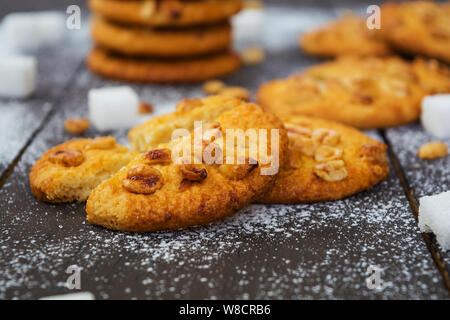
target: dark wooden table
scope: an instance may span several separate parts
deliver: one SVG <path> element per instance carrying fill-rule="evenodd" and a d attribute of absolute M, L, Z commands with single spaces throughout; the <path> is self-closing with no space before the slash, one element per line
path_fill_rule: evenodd
<path fill-rule="evenodd" d="M 53 205 L 38 202 L 31 193 L 28 182 L 29 168 L 46 150 L 71 138 L 63 129 L 64 118 L 87 115 L 87 93 L 90 88 L 121 84 L 92 75 L 84 66 L 84 58 L 90 48 L 86 19 L 82 31 L 70 32 L 64 44 L 38 53 L 39 67 L 38 89 L 35 95 L 25 100 L 0 100 L 0 299 L 33 299 L 56 294 L 89 291 L 98 299 L 248 299 L 448 299 L 450 286 L 449 276 L 450 252 L 441 252 L 432 235 L 421 234 L 417 226 L 417 197 L 450 190 L 450 157 L 434 161 L 420 161 L 415 154 L 420 144 L 432 140 L 418 124 L 368 133 L 390 145 L 391 174 L 388 179 L 370 190 L 340 201 L 310 205 L 252 205 L 224 221 L 180 231 L 138 234 L 109 231 L 85 222 L 84 203 Z M 310 2 L 279 1 L 268 3 L 264 42 L 268 55 L 264 64 L 245 68 L 224 80 L 229 84 L 245 86 L 254 92 L 262 82 L 278 77 L 283 77 L 320 61 L 302 54 L 296 46 L 296 38 L 303 31 L 334 17 L 341 8 L 350 7 L 362 11 L 369 5 L 362 3 Z M 143 99 L 156 104 L 158 114 L 171 110 L 178 99 L 202 94 L 198 85 L 180 86 L 133 85 Z M 81 290 L 70 290 L 66 287 L 67 269 L 71 264 L 81 267 Z M 366 282 L 370 265 L 381 268 L 381 289 L 370 289 Z M 17 1 L 7 1 L 0 14 L 21 9 Z M 126 131 L 107 132 L 126 144 Z M 44 8 L 57 7 L 52 1 L 42 1 Z M 101 135 L 92 128 L 84 136 L 91 137 Z"/>

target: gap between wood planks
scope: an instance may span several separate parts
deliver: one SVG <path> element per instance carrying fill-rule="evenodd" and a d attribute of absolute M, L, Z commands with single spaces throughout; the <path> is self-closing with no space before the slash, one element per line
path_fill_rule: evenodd
<path fill-rule="evenodd" d="M 63 98 L 63 94 L 72 82 L 72 81 L 79 72 L 81 68 L 84 64 L 84 60 L 81 60 L 73 73 L 67 80 L 67 82 L 54 97 L 52 105 L 50 110 L 41 122 L 41 123 L 26 142 L 17 155 L 13 160 L 0 178 L 0 189 L 2 188 L 14 170 L 15 167 L 22 157 L 25 152 L 36 137 L 44 128 L 49 121 L 53 116 L 57 107 Z"/>
<path fill-rule="evenodd" d="M 415 190 L 410 187 L 403 169 L 397 157 L 392 150 L 391 143 L 387 138 L 384 130 L 379 130 L 379 132 L 382 137 L 384 141 L 388 146 L 388 154 L 391 162 L 396 174 L 400 181 L 406 196 L 410 204 L 410 206 L 416 220 L 418 222 L 419 208 L 418 202 L 415 196 Z M 446 288 L 450 293 L 450 279 L 447 265 L 443 260 L 440 252 L 437 245 L 436 240 L 434 235 L 426 233 L 422 233 L 423 238 L 442 277 Z"/>

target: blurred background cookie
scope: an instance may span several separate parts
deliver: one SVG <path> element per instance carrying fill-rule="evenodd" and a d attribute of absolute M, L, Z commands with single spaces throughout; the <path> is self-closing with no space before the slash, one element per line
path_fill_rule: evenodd
<path fill-rule="evenodd" d="M 127 24 L 154 27 L 183 27 L 195 25 L 202 25 L 215 23 L 227 20 L 242 9 L 242 0 L 209 0 L 191 1 L 169 0 L 160 1 L 158 0 L 133 0 L 129 1 L 113 0 L 89 0 L 89 6 L 92 11 L 111 20 Z"/>
<path fill-rule="evenodd" d="M 300 37 L 299 42 L 300 47 L 307 53 L 314 56 L 325 57 L 334 57 L 344 55 L 351 55 L 368 56 L 372 55 L 381 56 L 390 55 L 392 51 L 389 46 L 384 40 L 377 29 L 371 30 L 367 28 L 365 18 L 359 17 L 352 13 L 348 12 L 337 20 L 331 22 L 317 30 L 309 31 L 305 33 Z"/>
<path fill-rule="evenodd" d="M 182 1 L 176 0 L 163 1 L 145 0 L 122 1 L 112 0 L 91 0 L 88 5 L 96 15 L 93 22 L 91 34 L 96 46 L 87 59 L 88 67 L 94 72 L 107 77 L 128 81 L 162 83 L 196 82 L 222 76 L 237 70 L 240 65 L 240 60 L 232 51 L 232 32 L 229 20 L 235 14 L 239 12 L 242 6 L 242 0 L 219 0 Z"/>
<path fill-rule="evenodd" d="M 382 6 L 382 32 L 385 39 L 395 48 L 403 52 L 413 55 L 417 54 L 439 59 L 450 64 L 450 2 L 439 3 L 430 1 L 411 1 L 413 2 L 392 3 L 388 3 Z"/>
<path fill-rule="evenodd" d="M 382 58 L 370 57 L 343 57 L 337 60 L 323 63 L 306 69 L 303 73 L 284 79 L 274 80 L 261 86 L 258 92 L 258 100 L 261 105 L 282 117 L 289 115 L 303 115 L 314 116 L 336 121 L 360 128 L 380 128 L 396 126 L 408 123 L 418 119 L 420 115 L 420 104 L 423 97 L 436 91 L 448 92 L 449 78 L 445 79 L 446 69 L 427 67 L 418 61 L 412 64 L 397 57 Z"/>

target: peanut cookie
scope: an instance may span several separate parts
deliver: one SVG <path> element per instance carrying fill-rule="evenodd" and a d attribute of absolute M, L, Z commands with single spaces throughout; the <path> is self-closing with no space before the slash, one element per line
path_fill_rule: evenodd
<path fill-rule="evenodd" d="M 439 59 L 450 64 L 450 2 L 439 3 L 431 1 L 411 1 L 413 2 L 391 3 L 383 5 L 381 10 L 382 20 L 382 33 L 385 39 L 395 48 L 411 54 L 417 54 Z"/>
<path fill-rule="evenodd" d="M 86 208 L 88 221 L 112 229 L 127 231 L 151 231 L 167 229 L 174 229 L 211 222 L 234 213 L 261 196 L 271 188 L 275 182 L 278 170 L 273 167 L 274 161 L 284 162 L 284 154 L 287 149 L 287 136 L 281 121 L 273 114 L 264 112 L 259 106 L 237 100 L 239 104 L 234 108 L 221 114 L 211 122 L 204 122 L 202 126 L 194 129 L 194 138 L 185 136 L 171 141 L 136 158 L 125 168 L 97 187 L 89 197 Z M 249 139 L 245 146 L 235 140 L 235 134 L 230 134 L 229 129 L 259 131 L 266 128 L 268 134 L 265 143 L 262 138 L 258 143 L 258 154 L 253 154 L 255 140 Z M 195 152 L 195 138 L 198 128 L 202 129 L 200 136 L 200 159 Z M 205 154 L 210 149 L 214 159 L 222 159 L 222 163 L 206 161 Z M 181 161 L 174 159 L 173 154 L 178 156 L 185 147 L 192 149 L 181 155 Z M 230 150 L 235 152 L 231 163 L 226 160 Z M 261 153 L 260 145 L 266 146 L 268 153 Z M 223 149 L 213 147 L 223 144 Z M 278 149 L 278 161 L 275 154 Z"/>
<path fill-rule="evenodd" d="M 360 128 L 381 128 L 402 125 L 416 120 L 420 114 L 420 104 L 422 97 L 428 93 L 426 89 L 422 87 L 418 77 L 414 72 L 410 64 L 396 57 L 385 58 L 369 57 L 341 57 L 340 59 L 311 67 L 301 74 L 292 76 L 287 79 L 275 80 L 265 84 L 258 91 L 258 102 L 265 108 L 271 110 L 281 117 L 292 115 L 301 115 L 314 116 L 336 121 Z"/>
<path fill-rule="evenodd" d="M 415 75 L 422 89 L 429 95 L 437 94 L 442 93 L 446 93 L 450 92 L 450 71 L 449 67 L 433 59 L 416 58 L 412 63 L 412 68 Z"/>
<path fill-rule="evenodd" d="M 131 27 L 127 27 L 107 21 L 107 20 L 99 18 L 94 20 L 92 27 L 92 36 L 96 43 L 104 47 L 122 54 L 129 55 L 154 56 L 163 57 L 181 57 L 201 55 L 215 52 L 224 51 L 230 46 L 231 40 L 231 28 L 229 23 L 223 23 L 216 26 L 204 27 L 197 27 L 180 30 L 175 29 L 167 30 Z"/>
<path fill-rule="evenodd" d="M 32 192 L 39 200 L 43 201 L 56 203 L 61 202 L 85 201 L 93 189 L 98 186 L 101 182 L 109 178 L 124 166 L 128 164 L 137 154 L 128 151 L 127 147 L 117 145 L 114 138 L 110 137 L 101 137 L 94 139 L 82 139 L 74 140 L 64 143 L 53 148 L 48 151 L 35 163 L 30 172 L 30 184 Z"/>
<path fill-rule="evenodd" d="M 344 55 L 373 56 L 383 56 L 391 54 L 392 52 L 387 43 L 381 36 L 379 30 L 371 30 L 367 28 L 365 20 L 352 14 L 347 14 L 337 20 L 332 22 L 317 30 L 304 33 L 299 40 L 300 47 L 307 53 L 314 56 L 325 57 L 334 57 Z"/>
<path fill-rule="evenodd" d="M 386 153 L 386 145 L 374 140 L 357 130 L 347 126 L 318 118 L 298 116 L 283 118 L 289 139 L 289 152 L 286 167 L 281 170 L 274 188 L 258 201 L 265 203 L 280 203 L 284 204 L 307 203 L 340 199 L 370 188 L 387 177 L 389 172 L 388 159 Z"/>
<path fill-rule="evenodd" d="M 137 82 L 166 83 L 179 83 L 198 82 L 222 76 L 231 73 L 239 68 L 240 64 L 238 56 L 233 53 L 222 53 L 209 56 L 185 59 L 171 60 L 149 59 L 124 57 L 105 50 L 99 47 L 95 47 L 92 51 L 87 60 L 88 67 L 94 72 L 107 77 L 128 81 Z"/>
<path fill-rule="evenodd" d="M 156 148 L 159 144 L 170 142 L 172 133 L 179 128 L 183 128 L 190 131 L 194 129 L 194 121 L 205 121 L 209 122 L 218 117 L 223 113 L 229 111 L 242 104 L 242 101 L 224 96 L 211 96 L 201 99 L 197 98 L 191 99 L 184 99 L 177 104 L 175 112 L 153 118 L 142 124 L 131 129 L 128 135 L 133 150 L 139 152 L 145 152 Z"/>
<path fill-rule="evenodd" d="M 198 1 L 162 0 L 131 0 L 127 1 L 117 0 L 89 0 L 89 6 L 94 12 L 111 20 L 124 23 L 155 27 L 182 27 L 187 26 L 213 23 L 226 20 L 241 10 L 242 4 L 242 0 L 204 0 Z"/>

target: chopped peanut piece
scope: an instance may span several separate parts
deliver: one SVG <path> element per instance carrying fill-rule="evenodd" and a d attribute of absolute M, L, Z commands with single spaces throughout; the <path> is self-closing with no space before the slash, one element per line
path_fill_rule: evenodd
<path fill-rule="evenodd" d="M 142 194 L 151 194 L 162 188 L 163 184 L 163 178 L 161 172 L 158 170 L 149 166 L 137 166 L 129 169 L 127 174 L 127 178 L 122 182 L 123 187 L 127 190 L 133 193 Z"/>
<path fill-rule="evenodd" d="M 316 175 L 326 181 L 331 182 L 340 181 L 344 179 L 349 175 L 345 167 L 345 164 L 343 160 L 334 160 L 328 162 L 322 163 L 315 166 L 313 170 Z"/>
<path fill-rule="evenodd" d="M 219 93 L 221 90 L 225 88 L 225 83 L 219 80 L 211 80 L 206 82 L 205 82 L 203 86 L 203 90 L 205 94 L 212 95 Z"/>
<path fill-rule="evenodd" d="M 425 144 L 420 148 L 418 152 L 418 156 L 422 159 L 432 159 L 444 157 L 448 155 L 448 148 L 446 144 L 442 142 L 432 142 Z"/>
<path fill-rule="evenodd" d="M 296 150 L 308 156 L 313 156 L 317 147 L 316 143 L 312 138 L 312 131 L 308 129 L 303 127 L 290 124 L 286 123 L 285 126 L 286 127 L 290 145 L 293 150 Z"/>
<path fill-rule="evenodd" d="M 167 164 L 171 163 L 171 150 L 169 149 L 155 149 L 148 152 L 143 156 L 147 164 Z"/>
<path fill-rule="evenodd" d="M 176 111 L 189 111 L 198 107 L 201 107 L 203 104 L 202 100 L 198 98 L 194 98 L 190 99 L 186 98 L 177 103 L 176 107 Z"/>
<path fill-rule="evenodd" d="M 97 149 L 103 150 L 112 149 L 116 146 L 116 139 L 113 137 L 107 136 L 109 137 L 101 137 L 93 139 L 90 143 L 87 144 L 85 148 L 88 150 Z"/>
<path fill-rule="evenodd" d="M 67 132 L 76 135 L 81 134 L 87 130 L 90 125 L 90 120 L 85 118 L 72 118 L 70 119 L 66 119 L 64 123 L 65 128 Z"/>
<path fill-rule="evenodd" d="M 185 164 L 180 166 L 180 170 L 184 179 L 186 179 L 190 181 L 201 181 L 207 178 L 207 172 L 205 168 L 203 168 L 190 164 Z"/>
<path fill-rule="evenodd" d="M 84 157 L 83 152 L 77 149 L 63 149 L 55 151 L 49 158 L 49 161 L 56 164 L 62 165 L 66 167 L 74 167 L 78 166 L 82 163 L 83 163 L 85 158 Z"/>
<path fill-rule="evenodd" d="M 319 147 L 318 147 L 316 151 L 315 152 L 314 159 L 319 162 L 324 162 L 334 160 L 342 159 L 343 151 L 344 150 L 336 148 L 324 145 Z"/>
<path fill-rule="evenodd" d="M 141 114 L 148 114 L 153 113 L 154 110 L 153 105 L 150 104 L 145 102 L 141 102 L 138 109 L 138 113 Z"/>
<path fill-rule="evenodd" d="M 265 58 L 265 53 L 263 49 L 259 47 L 248 47 L 240 54 L 242 62 L 247 65 L 254 65 L 259 64 L 263 62 Z"/>
<path fill-rule="evenodd" d="M 230 86 L 232 87 L 227 87 L 221 90 L 220 89 L 219 95 L 221 95 L 235 98 L 247 101 L 249 100 L 251 95 L 249 91 L 246 89 L 242 87 L 236 86 Z"/>
<path fill-rule="evenodd" d="M 313 136 L 313 140 L 317 142 L 319 144 L 324 144 L 330 146 L 336 146 L 340 141 L 340 134 L 337 132 L 333 130 L 325 129 L 315 129 L 312 135 Z"/>

